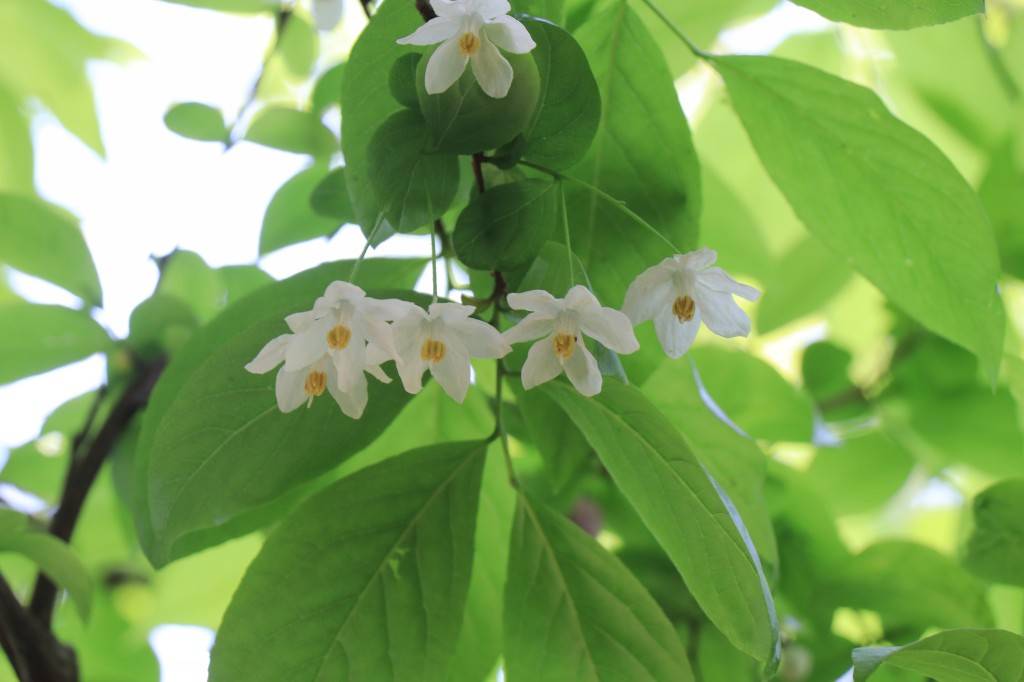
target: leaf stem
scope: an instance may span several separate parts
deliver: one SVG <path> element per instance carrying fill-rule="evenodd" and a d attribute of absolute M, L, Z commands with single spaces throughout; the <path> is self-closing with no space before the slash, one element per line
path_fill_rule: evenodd
<path fill-rule="evenodd" d="M 680 253 L 678 247 L 662 233 L 633 211 L 624 203 L 598 187 L 577 178 L 559 172 L 536 163 L 520 160 L 519 164 L 526 166 L 547 174 L 556 179 L 570 181 L 596 194 L 660 240 L 670 248 L 673 255 Z"/>
<path fill-rule="evenodd" d="M 350 283 L 355 284 L 360 267 L 379 229 L 383 223 L 383 212 L 378 217 L 376 222 L 370 233 L 367 237 L 363 248 L 351 270 L 349 276 Z"/>
<path fill-rule="evenodd" d="M 685 34 L 652 0 L 641 0 L 666 26 L 672 32 L 682 41 L 695 57 L 702 59 L 710 59 L 713 55 L 701 49 L 692 41 Z"/>
<path fill-rule="evenodd" d="M 562 221 L 567 252 L 570 281 L 569 288 L 572 288 L 576 283 L 574 263 L 574 254 L 572 248 L 569 226 L 568 215 L 564 186 L 561 180 L 559 180 L 559 187 L 561 202 Z"/>

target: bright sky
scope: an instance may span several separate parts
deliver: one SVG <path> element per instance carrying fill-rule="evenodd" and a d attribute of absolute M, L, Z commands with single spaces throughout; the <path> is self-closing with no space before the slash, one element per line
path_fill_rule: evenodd
<path fill-rule="evenodd" d="M 212 266 L 255 262 L 263 213 L 274 191 L 305 165 L 304 157 L 241 143 L 225 154 L 219 144 L 188 141 L 166 130 L 161 118 L 172 103 L 197 100 L 221 108 L 230 118 L 243 102 L 259 69 L 273 29 L 270 17 L 237 17 L 151 0 L 57 0 L 93 31 L 127 40 L 142 52 L 146 58 L 126 65 L 100 63 L 91 68 L 107 157 L 103 161 L 44 113 L 34 121 L 37 183 L 41 196 L 76 213 L 99 272 L 106 305 L 99 319 L 117 336 L 126 336 L 130 311 L 154 290 L 158 272 L 151 259 L 176 247 L 196 251 Z M 10 448 L 36 437 L 45 416 L 61 403 L 104 382 L 104 359 L 97 357 L 0 388 L 0 463 Z M 204 629 L 165 626 L 154 631 L 151 641 L 160 656 L 164 682 L 197 682 L 206 679 L 207 653 L 213 634 Z M 768 51 L 789 34 L 825 26 L 817 16 L 786 3 L 762 20 L 723 35 L 725 48 L 749 53 Z M 283 250 L 259 263 L 270 273 L 281 278 L 324 261 L 357 256 L 364 242 L 357 228 L 348 226 L 332 241 L 320 240 Z M 73 304 L 75 299 L 58 288 L 25 276 L 16 276 L 11 283 L 31 301 Z M 427 238 L 392 239 L 379 250 L 380 255 L 430 255 Z M 349 1 L 342 33 L 356 31 L 363 21 L 358 3 Z"/>

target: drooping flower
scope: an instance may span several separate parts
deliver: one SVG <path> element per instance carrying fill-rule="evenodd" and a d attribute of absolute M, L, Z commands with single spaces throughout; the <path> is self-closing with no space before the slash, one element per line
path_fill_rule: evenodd
<path fill-rule="evenodd" d="M 582 286 L 574 286 L 563 299 L 557 299 L 547 292 L 540 290 L 507 295 L 510 308 L 531 311 L 519 324 L 503 333 L 507 342 L 513 343 L 541 338 L 530 349 L 522 371 L 523 387 L 528 389 L 552 379 L 564 372 L 577 390 L 585 396 L 593 396 L 601 391 L 602 377 L 595 358 L 585 345 L 584 335 L 592 338 L 621 355 L 638 351 L 639 345 L 628 317 L 619 311 L 603 306 L 589 290 Z"/>
<path fill-rule="evenodd" d="M 442 43 L 429 58 L 425 74 L 425 86 L 427 94 L 439 94 L 449 89 L 464 73 L 467 63 L 471 64 L 474 76 L 484 92 L 491 97 L 500 99 L 507 95 L 513 79 L 513 68 L 498 48 L 517 54 L 526 54 L 537 46 L 524 25 L 508 15 L 511 8 L 507 0 L 430 0 L 430 5 L 437 16 L 397 43 L 405 45 L 428 45 Z"/>
<path fill-rule="evenodd" d="M 702 321 L 715 334 L 725 337 L 747 336 L 752 326 L 749 319 L 733 298 L 734 294 L 753 302 L 759 298 L 760 292 L 754 288 L 735 281 L 720 267 L 712 267 L 718 255 L 714 250 L 703 248 L 693 252 L 672 256 L 643 272 L 633 281 L 627 291 L 623 310 L 635 324 L 653 319 L 657 336 L 668 357 L 677 358 L 686 353 L 694 341 Z"/>
<path fill-rule="evenodd" d="M 343 388 L 338 382 L 338 371 L 324 344 L 318 356 L 310 358 L 307 364 L 299 366 L 294 362 L 291 369 L 287 368 L 287 357 L 302 334 L 308 331 L 314 322 L 311 312 L 292 314 L 285 320 L 292 332 L 277 337 L 270 341 L 245 368 L 252 373 L 265 374 L 284 362 L 286 365 L 278 371 L 275 386 L 276 399 L 279 409 L 286 413 L 296 410 L 304 403 L 308 406 L 327 390 L 345 414 L 356 420 L 362 415 L 368 400 L 367 387 L 364 370 L 387 384 L 391 379 L 375 364 L 367 365 L 359 369 L 358 376 L 348 388 Z M 380 355 L 371 346 L 370 355 Z"/>
<path fill-rule="evenodd" d="M 415 306 L 403 317 L 394 323 L 393 327 L 399 359 L 398 371 L 406 391 L 417 394 L 421 389 L 423 373 L 428 370 L 450 397 L 460 403 L 465 399 L 470 380 L 470 358 L 502 358 L 512 349 L 497 329 L 486 323 L 469 317 L 476 310 L 471 306 L 448 303 L 432 303 L 427 311 Z"/>

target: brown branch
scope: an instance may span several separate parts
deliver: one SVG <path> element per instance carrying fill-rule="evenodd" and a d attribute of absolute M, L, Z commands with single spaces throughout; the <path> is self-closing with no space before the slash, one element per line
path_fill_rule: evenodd
<path fill-rule="evenodd" d="M 421 15 L 425 23 L 436 17 L 435 13 L 430 5 L 428 0 L 416 0 L 416 9 Z"/>
<path fill-rule="evenodd" d="M 86 497 L 98 474 L 104 461 L 114 448 L 129 426 L 134 416 L 147 402 L 150 394 L 166 363 L 163 357 L 151 363 L 140 367 L 131 383 L 126 389 L 107 417 L 103 425 L 83 453 L 73 451 L 58 508 L 49 524 L 49 530 L 52 535 L 66 542 L 70 540 Z M 56 585 L 47 577 L 41 573 L 37 579 L 28 609 L 41 626 L 49 628 L 57 594 Z"/>
<path fill-rule="evenodd" d="M 0 642 L 18 678 L 23 682 L 78 682 L 77 662 L 74 650 L 60 643 L 45 625 L 40 622 L 22 605 L 5 580 L 0 576 Z"/>
<path fill-rule="evenodd" d="M 486 190 L 482 169 L 482 164 L 485 159 L 484 155 L 481 153 L 477 153 L 472 155 L 472 167 L 478 191 L 481 193 L 485 192 Z"/>

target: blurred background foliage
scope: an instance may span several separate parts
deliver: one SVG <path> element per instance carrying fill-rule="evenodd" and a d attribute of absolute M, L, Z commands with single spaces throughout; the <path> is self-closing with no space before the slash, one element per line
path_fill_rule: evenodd
<path fill-rule="evenodd" d="M 1024 362 L 1020 341 L 1024 318 L 1024 2 L 988 0 L 987 16 L 907 32 L 875 31 L 823 22 L 798 35 L 773 23 L 782 44 L 763 44 L 767 15 L 797 16 L 770 0 L 690 0 L 663 5 L 699 44 L 733 52 L 765 50 L 816 66 L 875 89 L 898 116 L 934 140 L 978 191 L 996 229 L 1005 275 L 1000 286 L 1010 322 L 1002 371 L 995 385 L 984 377 L 974 356 L 912 322 L 843 261 L 810 237 L 760 164 L 716 76 L 637 3 L 678 83 L 702 164 L 704 192 L 701 243 L 719 250 L 719 262 L 767 292 L 751 310 L 756 332 L 741 342 L 702 337 L 687 361 L 651 361 L 631 376 L 688 437 L 728 453 L 714 474 L 747 490 L 741 510 L 759 547 L 778 601 L 785 639 L 781 680 L 835 680 L 848 669 L 850 648 L 881 641 L 908 642 L 936 628 L 993 626 L 1024 633 Z M 58 499 L 74 446 L 87 424 L 100 422 L 136 365 L 173 353 L 225 306 L 273 279 L 255 264 L 210 267 L 197 253 L 157 254 L 160 276 L 154 293 L 132 312 L 129 335 L 120 339 L 97 321 L 105 293 L 74 216 L 37 193 L 32 127 L 35 116 L 51 116 L 98 155 L 105 153 L 88 73 L 91 63 L 145 59 L 126 41 L 89 32 L 61 2 L 9 0 L 0 3 L 0 265 L 48 281 L 77 296 L 77 307 L 33 304 L 0 278 L 0 382 L 9 383 L 99 353 L 105 355 L 109 389 L 74 397 L 47 417 L 37 438 L 9 450 L 0 477 L 0 504 L 29 514 L 37 527 Z M 164 123 L 187 144 L 261 145 L 303 156 L 309 164 L 271 196 L 252 196 L 267 205 L 260 236 L 260 255 L 336 232 L 354 216 L 339 166 L 339 94 L 347 53 L 364 20 L 356 0 L 336 27 L 324 18 L 326 1 L 282 6 L 275 0 L 180 0 L 200 11 L 236 12 L 274 27 L 262 67 L 255 64 L 251 92 L 239 111 L 224 111 L 200 102 L 183 102 L 167 110 Z M 85 681 L 130 682 L 158 679 L 150 632 L 168 622 L 214 628 L 261 540 L 259 532 L 153 570 L 139 551 L 130 514 L 136 424 L 119 443 L 89 496 L 71 545 L 93 585 L 88 620 L 64 599 L 54 622 L 59 637 L 77 649 Z M 599 469 L 582 437 L 539 395 L 523 394 L 508 408 L 516 456 L 531 485 L 618 552 L 676 623 L 705 681 L 750 679 L 755 667 L 703 618 L 669 561 Z M 474 391 L 463 408 L 452 404 L 432 385 L 371 448 L 337 472 L 425 443 L 487 434 L 491 423 L 483 392 Z M 30 592 L 39 559 L 0 544 L 0 568 L 18 596 Z M 596 3 L 570 0 L 568 28 L 579 25 Z M 915 677 L 883 670 L 876 679 L 911 680 Z M 424 264 L 415 261 L 409 282 L 416 281 Z M 536 447 L 514 438 L 519 429 Z"/>

